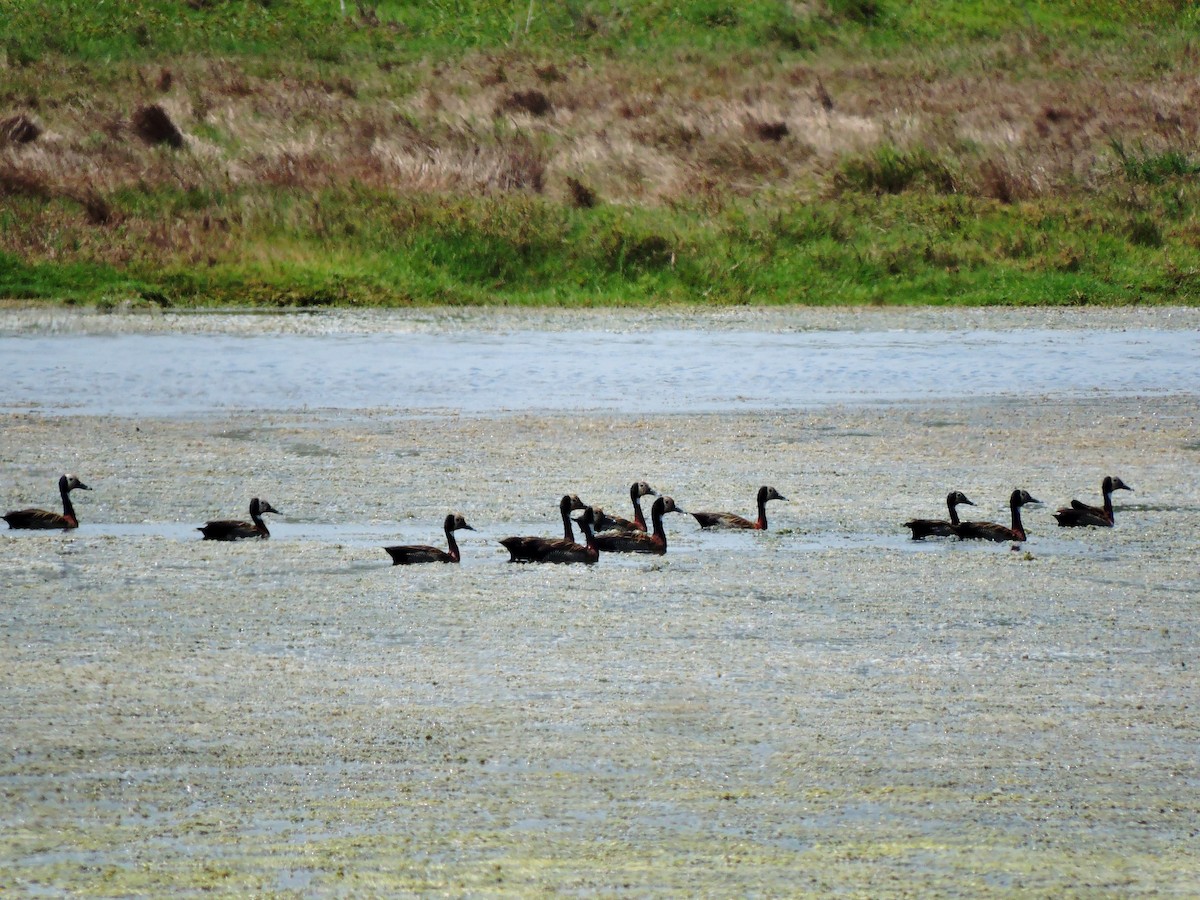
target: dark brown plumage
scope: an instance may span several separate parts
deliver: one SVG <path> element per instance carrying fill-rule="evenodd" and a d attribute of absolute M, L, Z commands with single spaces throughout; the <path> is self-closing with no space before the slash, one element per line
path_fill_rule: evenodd
<path fill-rule="evenodd" d="M 955 507 L 960 504 L 975 505 L 962 492 L 954 491 L 947 495 L 946 501 L 949 513 L 949 521 L 926 519 L 914 519 L 904 523 L 904 526 L 912 529 L 912 540 L 922 540 L 927 537 L 942 537 L 954 535 L 953 528 L 961 523 Z"/>
<path fill-rule="evenodd" d="M 986 522 L 964 522 L 954 527 L 953 533 L 961 539 L 972 539 L 989 540 L 998 542 L 1009 541 L 1021 542 L 1026 540 L 1027 536 L 1022 524 L 1020 514 L 1020 507 L 1027 504 L 1041 502 L 1033 498 L 1026 490 L 1016 489 L 1010 496 L 1010 505 L 1012 520 L 1011 528 L 999 524 Z"/>
<path fill-rule="evenodd" d="M 587 541 L 583 546 L 570 539 L 547 539 L 532 537 L 507 538 L 500 541 L 510 552 L 510 562 L 561 563 L 596 563 L 599 554 L 595 542 L 593 530 L 594 514 L 590 507 L 585 507 L 579 523 Z M 563 497 L 559 505 L 565 520 L 565 530 L 570 530 L 570 514 L 572 501 L 579 499 L 569 495 Z"/>
<path fill-rule="evenodd" d="M 605 552 L 620 552 L 666 554 L 667 543 L 663 519 L 664 514 L 670 512 L 686 512 L 677 507 L 672 497 L 658 497 L 651 506 L 652 533 L 641 531 L 611 531 L 595 535 L 595 542 L 598 549 Z"/>
<path fill-rule="evenodd" d="M 640 498 L 644 496 L 657 496 L 657 492 L 646 481 L 640 481 L 632 484 L 629 492 L 634 511 L 634 517 L 633 521 L 617 516 L 613 516 L 602 513 L 596 517 L 595 529 L 598 533 L 610 531 L 635 531 L 644 533 L 648 530 L 645 518 L 640 505 Z"/>
<path fill-rule="evenodd" d="M 1133 490 L 1118 477 L 1106 476 L 1102 483 L 1103 507 L 1091 506 L 1073 499 L 1070 507 L 1059 508 L 1054 515 L 1060 527 L 1113 527 L 1115 520 L 1111 496 L 1114 490 Z"/>
<path fill-rule="evenodd" d="M 560 513 L 562 513 L 564 529 L 564 540 L 574 542 L 574 533 L 571 525 L 571 521 L 570 513 L 588 508 L 579 497 L 577 494 L 570 494 L 565 496 L 560 502 Z M 565 511 L 562 509 L 565 501 L 568 505 Z"/>
<path fill-rule="evenodd" d="M 721 528 L 766 530 L 768 526 L 766 515 L 766 503 L 771 500 L 787 500 L 773 487 L 763 485 L 757 492 L 757 503 L 758 515 L 757 520 L 752 521 L 732 513 L 722 512 L 691 512 L 702 528 Z"/>
<path fill-rule="evenodd" d="M 586 507 L 577 495 L 571 494 L 562 496 L 559 505 L 563 523 L 564 535 L 562 539 L 550 539 L 537 536 L 508 537 L 499 541 L 510 553 L 510 562 L 534 562 L 549 561 L 544 558 L 558 545 L 580 546 L 575 543 L 570 514 L 576 510 L 584 510 L 590 518 L 589 521 L 594 521 L 594 514 L 590 508 Z"/>
<path fill-rule="evenodd" d="M 461 514 L 448 514 L 444 521 L 444 530 L 448 545 L 448 552 L 432 546 L 415 545 L 405 546 L 387 546 L 383 548 L 391 557 L 394 565 L 404 565 L 439 562 L 446 563 L 459 563 L 461 558 L 459 548 L 453 534 L 454 530 L 474 530 Z"/>
<path fill-rule="evenodd" d="M 59 480 L 59 489 L 63 507 L 63 514 L 59 514 L 45 510 L 34 508 L 11 511 L 2 517 L 12 529 L 65 530 L 77 528 L 79 523 L 69 495 L 73 489 L 92 490 L 72 474 L 63 474 Z"/>
<path fill-rule="evenodd" d="M 198 528 L 202 533 L 204 540 L 231 541 L 254 538 L 267 539 L 270 534 L 262 518 L 263 514 L 270 513 L 281 514 L 268 502 L 255 497 L 251 500 L 249 510 L 252 522 L 240 520 L 213 520 Z"/>

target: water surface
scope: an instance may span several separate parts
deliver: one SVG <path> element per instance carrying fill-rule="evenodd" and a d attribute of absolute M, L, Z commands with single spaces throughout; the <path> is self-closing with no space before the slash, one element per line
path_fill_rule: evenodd
<path fill-rule="evenodd" d="M 1196 686 L 1196 537 L 1200 532 L 1196 325 L 1159 327 L 1158 313 L 757 313 L 714 316 L 364 315 L 149 319 L 60 315 L 25 324 L 0 315 L 2 508 L 55 504 L 57 474 L 69 468 L 94 488 L 75 497 L 82 524 L 73 532 L 0 532 L 0 727 L 8 752 L 0 755 L 0 888 L 26 895 L 329 894 L 334 895 L 941 896 L 1193 895 L 1200 877 Z M 566 490 L 627 515 L 629 481 L 644 478 L 686 508 L 752 512 L 756 486 L 771 482 L 791 499 L 771 504 L 769 532 L 708 533 L 687 515 L 668 516 L 666 557 L 604 557 L 593 567 L 507 565 L 502 536 L 561 533 L 556 500 Z M 945 515 L 945 492 L 962 488 L 976 503 L 970 517 L 1006 521 L 1008 492 L 1020 484 L 1045 502 L 1027 514 L 1024 545 L 908 540 L 907 518 Z M 1111 471 L 1133 485 L 1111 529 L 1058 529 L 1051 511 L 1074 496 L 1097 503 L 1100 477 Z M 383 545 L 443 543 L 442 518 L 460 510 L 477 530 L 460 534 L 462 565 L 392 567 Z M 277 505 L 270 541 L 203 542 L 195 528 L 209 518 L 244 517 L 251 495 Z"/>
<path fill-rule="evenodd" d="M 799 408 L 832 404 L 884 404 L 984 398 L 1158 395 L 1193 391 L 1200 382 L 1200 334 L 1193 330 L 1135 329 L 981 329 L 965 331 L 854 330 L 802 331 L 673 329 L 624 330 L 459 329 L 425 332 L 292 334 L 166 333 L 141 334 L 19 333 L 0 336 L 0 409 L 130 416 L 192 416 L 239 409 L 274 410 L 389 408 L 417 412 L 451 410 L 469 414 L 569 410 L 650 413 Z"/>

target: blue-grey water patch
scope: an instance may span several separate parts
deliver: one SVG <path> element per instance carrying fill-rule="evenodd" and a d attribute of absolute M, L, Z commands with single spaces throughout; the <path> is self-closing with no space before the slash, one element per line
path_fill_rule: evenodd
<path fill-rule="evenodd" d="M 529 411 L 585 410 L 639 413 L 790 409 L 837 404 L 880 404 L 1031 396 L 1158 395 L 1194 391 L 1200 382 L 1200 335 L 1191 330 L 1013 329 L 950 331 L 864 330 L 788 331 L 664 329 L 638 330 L 458 329 L 429 332 L 267 334 L 153 333 L 149 334 L 21 333 L 0 335 L 0 409 L 128 416 L 189 417 L 236 410 L 387 409 L 423 414 L 454 412 L 475 415 Z"/>

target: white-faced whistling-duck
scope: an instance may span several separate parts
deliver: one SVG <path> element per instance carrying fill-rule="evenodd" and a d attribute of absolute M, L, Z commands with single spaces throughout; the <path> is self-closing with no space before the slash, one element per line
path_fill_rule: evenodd
<path fill-rule="evenodd" d="M 660 496 L 653 503 L 651 509 L 652 533 L 641 531 L 612 531 L 595 535 L 595 542 L 598 549 L 605 552 L 619 552 L 665 554 L 667 549 L 667 543 L 663 519 L 664 514 L 671 512 L 686 512 L 677 506 L 672 498 Z"/>
<path fill-rule="evenodd" d="M 912 529 L 912 540 L 922 540 L 927 537 L 942 537 L 954 535 L 953 528 L 961 524 L 956 509 L 958 504 L 975 505 L 961 491 L 953 491 L 947 495 L 946 501 L 949 514 L 949 521 L 928 519 L 914 519 L 904 523 L 904 527 Z"/>
<path fill-rule="evenodd" d="M 460 551 L 453 534 L 454 530 L 474 530 L 461 514 L 448 514 L 444 521 L 444 529 L 448 545 L 448 552 L 432 546 L 417 545 L 409 546 L 387 546 L 383 548 L 391 557 L 394 565 L 404 565 L 439 562 L 446 563 L 460 563 Z"/>
<path fill-rule="evenodd" d="M 535 536 L 509 537 L 499 541 L 510 553 L 510 562 L 534 562 L 543 561 L 543 557 L 552 550 L 552 545 L 563 545 L 576 546 L 571 521 L 571 512 L 575 510 L 584 510 L 591 514 L 594 522 L 594 513 L 574 494 L 562 496 L 559 505 L 563 523 L 564 534 L 562 539 L 551 539 Z"/>
<path fill-rule="evenodd" d="M 1061 508 L 1054 513 L 1060 527 L 1084 527 L 1088 526 L 1111 527 L 1115 524 L 1114 512 L 1111 497 L 1113 490 L 1133 490 L 1118 477 L 1106 476 L 1102 483 L 1103 507 L 1091 506 L 1073 499 L 1070 507 Z"/>
<path fill-rule="evenodd" d="M 233 541 L 254 538 L 267 539 L 270 534 L 262 518 L 263 514 L 270 513 L 281 514 L 267 501 L 256 497 L 251 500 L 249 510 L 252 521 L 248 522 L 240 520 L 213 520 L 198 528 L 202 533 L 204 540 Z"/>
<path fill-rule="evenodd" d="M 732 513 L 716 512 L 691 512 L 702 528 L 718 528 L 766 530 L 768 526 L 766 514 L 766 503 L 771 500 L 787 500 L 773 487 L 763 485 L 759 489 L 757 495 L 757 507 L 758 515 L 757 520 L 752 521 Z"/>
<path fill-rule="evenodd" d="M 2 516 L 11 529 L 34 529 L 49 530 L 54 529 L 67 530 L 77 528 L 79 523 L 69 495 L 73 489 L 92 490 L 73 474 L 63 474 L 59 480 L 59 489 L 64 510 L 61 515 L 50 511 L 33 508 L 12 511 Z"/>
<path fill-rule="evenodd" d="M 999 524 L 986 522 L 963 522 L 953 528 L 954 534 L 961 539 L 976 539 L 1000 542 L 1008 541 L 1023 542 L 1028 538 L 1021 522 L 1020 509 L 1023 505 L 1041 502 L 1034 498 L 1025 490 L 1015 489 L 1010 496 L 1011 519 L 1012 523 L 1011 528 Z"/>
<path fill-rule="evenodd" d="M 597 533 L 609 531 L 635 531 L 644 533 L 648 531 L 646 521 L 640 503 L 640 498 L 646 496 L 658 496 L 657 492 L 646 481 L 640 481 L 632 484 L 629 491 L 635 517 L 632 521 L 619 516 L 607 515 L 600 515 L 596 516 L 595 529 Z"/>

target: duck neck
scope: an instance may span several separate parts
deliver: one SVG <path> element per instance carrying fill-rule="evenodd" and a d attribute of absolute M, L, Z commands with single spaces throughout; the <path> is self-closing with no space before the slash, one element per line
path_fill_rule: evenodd
<path fill-rule="evenodd" d="M 959 525 L 960 521 L 957 512 L 957 505 L 951 498 L 947 502 L 949 513 L 949 517 L 951 525 Z"/>
<path fill-rule="evenodd" d="M 767 500 L 765 496 L 759 496 L 757 501 L 758 515 L 755 525 L 756 530 L 766 530 L 768 526 L 767 524 L 766 507 Z"/>
<path fill-rule="evenodd" d="M 269 531 L 265 523 L 259 510 L 256 509 L 251 512 L 253 523 L 258 534 L 263 537 L 269 537 Z"/>
<path fill-rule="evenodd" d="M 583 533 L 586 547 L 590 556 L 594 557 L 598 557 L 598 548 L 595 543 L 595 536 L 592 528 L 586 519 L 580 521 L 580 527 Z"/>
<path fill-rule="evenodd" d="M 447 540 L 449 556 L 457 563 L 460 559 L 460 551 L 455 538 L 453 529 L 452 522 L 448 521 L 445 526 L 445 532 Z"/>
<path fill-rule="evenodd" d="M 564 539 L 570 542 L 574 543 L 574 534 L 571 522 L 570 511 L 570 506 L 564 503 L 560 507 L 564 529 Z"/>
<path fill-rule="evenodd" d="M 74 507 L 70 497 L 70 490 L 65 481 L 60 481 L 60 490 L 63 506 L 63 517 L 72 523 L 77 524 L 77 519 Z"/>
<path fill-rule="evenodd" d="M 1020 510 L 1021 504 L 1015 499 L 1011 502 L 1012 524 L 1011 529 L 1017 537 L 1017 539 L 1022 541 L 1026 539 L 1026 535 L 1022 524 Z"/>
<path fill-rule="evenodd" d="M 657 501 L 652 508 L 652 518 L 653 536 L 656 542 L 661 544 L 665 549 L 666 543 L 665 529 L 663 519 L 664 513 Z"/>
<path fill-rule="evenodd" d="M 1110 523 L 1114 522 L 1114 512 L 1112 502 L 1112 490 L 1107 490 L 1103 492 L 1103 508 L 1105 516 Z"/>
<path fill-rule="evenodd" d="M 647 530 L 646 521 L 640 503 L 640 498 L 636 484 L 631 489 L 631 496 L 634 512 L 634 522 L 637 528 L 643 532 Z"/>

